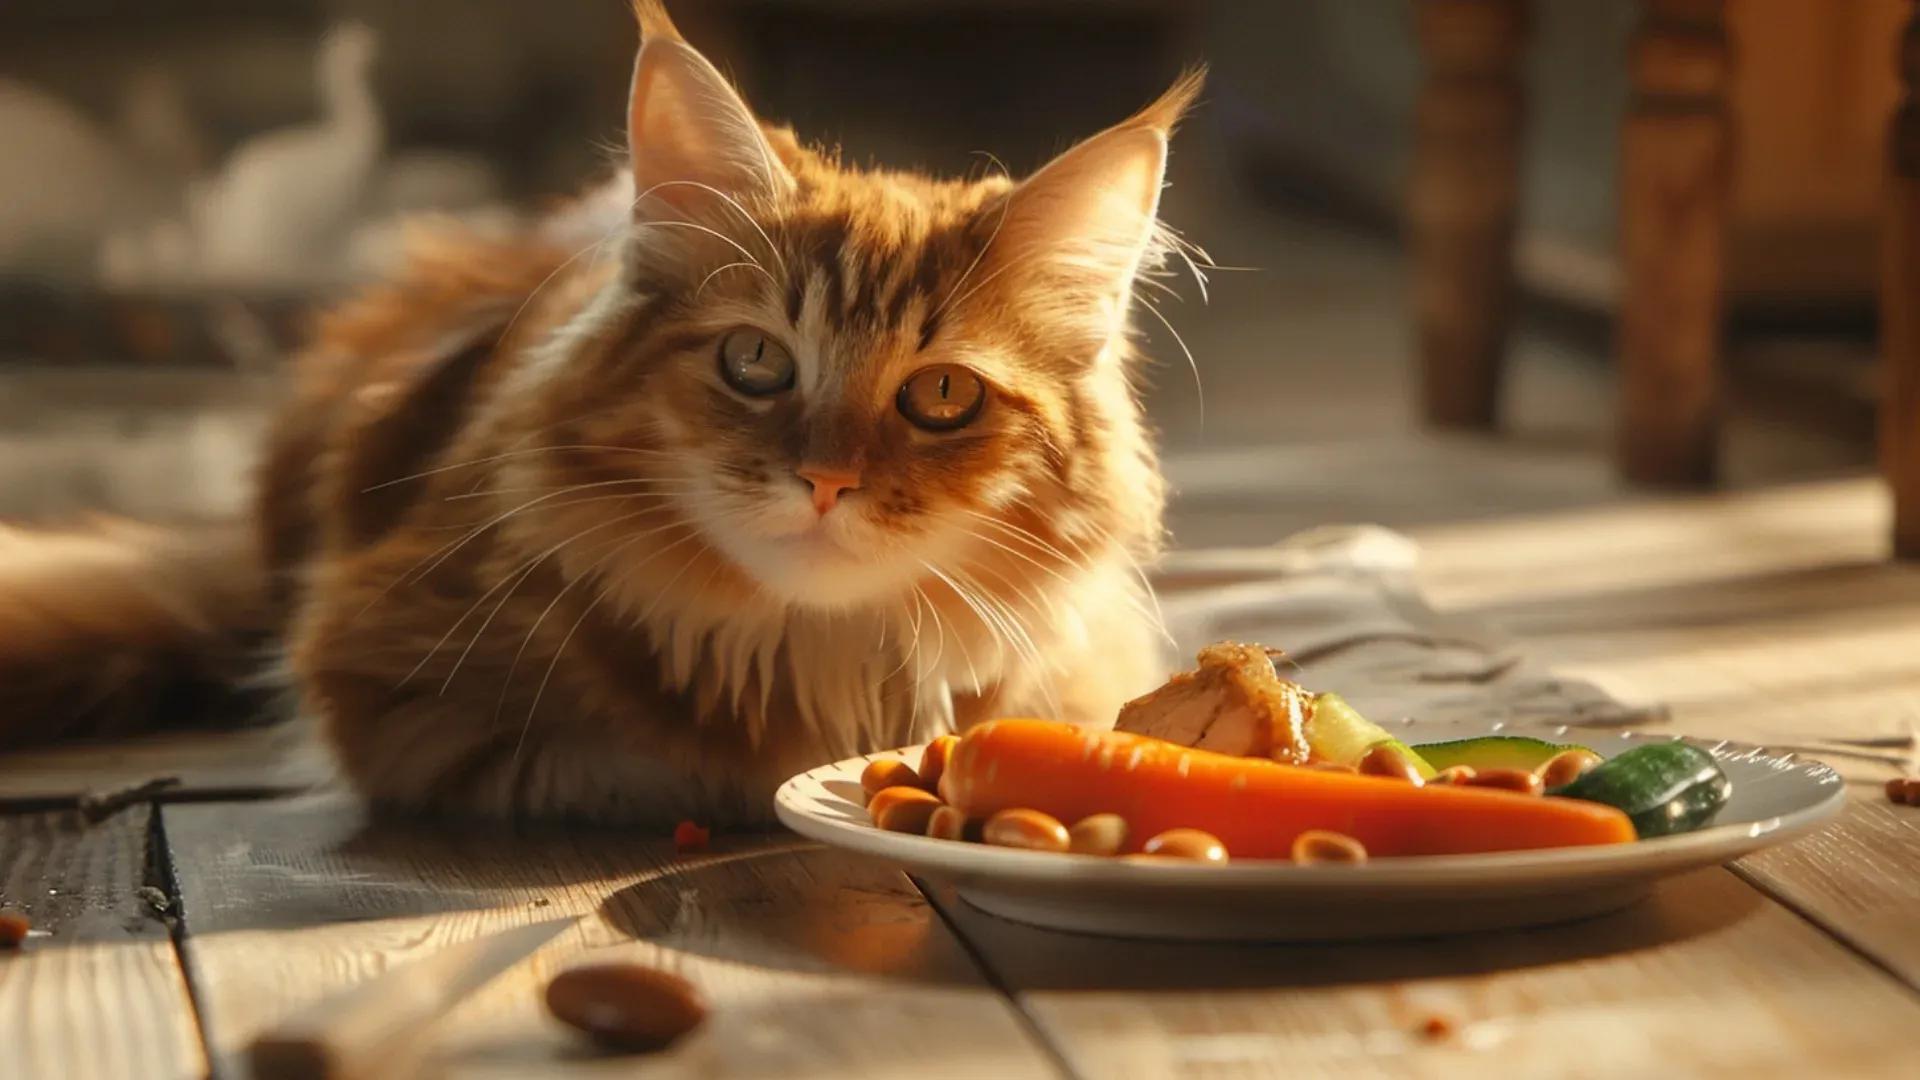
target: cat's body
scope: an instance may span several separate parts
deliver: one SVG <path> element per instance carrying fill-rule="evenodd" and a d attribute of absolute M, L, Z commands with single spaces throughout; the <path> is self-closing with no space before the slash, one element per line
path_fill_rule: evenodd
<path fill-rule="evenodd" d="M 278 630 L 294 685 L 358 788 L 381 804 L 442 812 L 645 821 L 764 821 L 778 779 L 813 764 L 929 736 L 988 714 L 1037 713 L 1102 724 L 1153 678 L 1155 629 L 1139 568 L 1160 543 L 1161 484 L 1135 399 L 1125 313 L 1134 273 L 1160 254 L 1154 221 L 1166 133 L 1197 85 L 1188 80 L 1140 117 L 1076 148 L 1021 185 L 850 169 L 757 122 L 652 4 L 640 4 L 645 45 L 633 88 L 631 173 L 505 241 L 445 229 L 423 240 L 407 272 L 325 317 L 268 449 L 257 522 L 263 602 L 210 610 L 188 580 L 120 623 L 191 624 L 202 643 L 229 643 L 218 623 Z M 111 617 L 36 626 L 31 603 L 10 620 L 0 561 L 0 674 L 22 653 L 9 642 L 38 632 L 43 655 L 71 658 L 112 644 Z M 60 706 L 50 678 L 38 707 Z"/>

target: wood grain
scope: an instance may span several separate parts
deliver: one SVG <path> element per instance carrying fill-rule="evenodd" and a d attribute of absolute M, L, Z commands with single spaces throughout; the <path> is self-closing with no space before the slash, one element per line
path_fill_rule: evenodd
<path fill-rule="evenodd" d="M 424 1068 L 453 1075 L 546 1076 L 649 1067 L 649 1075 L 894 1076 L 910 1061 L 914 1075 L 1053 1075 L 1049 1060 L 907 880 L 900 873 L 780 837 L 721 841 L 707 854 L 675 858 L 667 841 L 580 831 L 521 834 L 368 824 L 345 802 L 309 798 L 261 806 L 175 805 L 164 808 L 189 927 L 187 954 L 215 1056 L 228 1065 L 256 1034 L 300 1006 L 398 964 L 487 931 L 578 912 L 591 917 L 465 1002 L 423 1037 Z M 643 1060 L 599 1057 L 543 1011 L 540 995 L 547 978 L 571 962 L 632 959 L 677 971 L 697 984 L 715 1007 L 707 1027 L 664 1055 Z"/>
<path fill-rule="evenodd" d="M 1915 8 L 1899 49 L 1903 99 L 1889 129 L 1890 184 L 1884 235 L 1880 309 L 1885 378 L 1881 426 L 1882 460 L 1894 498 L 1894 551 L 1900 558 L 1920 558 L 1920 106 L 1914 98 L 1920 86 L 1920 7 Z"/>
<path fill-rule="evenodd" d="M 1630 55 L 1633 94 L 1623 132 L 1621 236 L 1623 295 L 1620 323 L 1621 408 L 1617 455 L 1624 475 L 1638 482 L 1700 485 L 1714 478 L 1719 427 L 1724 244 L 1730 200 L 1731 127 L 1726 100 L 1730 60 L 1723 20 L 1723 0 L 1642 0 L 1643 18 Z"/>
<path fill-rule="evenodd" d="M 1616 915 L 1568 926 L 1437 940 L 1361 946 L 1197 946 L 1084 938 L 1027 928 L 975 912 L 944 891 L 935 896 L 1080 1075 L 1108 1078 L 1180 1076 L 1514 1076 L 1797 1075 L 1903 1076 L 1911 1073 L 1912 1024 L 1920 1023 L 1920 998 L 1723 870 L 1709 869 L 1673 880 L 1646 902 Z M 1422 1028 L 1437 1016 L 1452 1032 L 1432 1038 Z"/>
<path fill-rule="evenodd" d="M 1876 483 L 1859 480 L 1673 503 L 1665 501 L 1445 530 L 1423 536 L 1422 580 L 1437 605 L 1459 616 L 1484 622 L 1561 675 L 1592 681 L 1627 703 L 1661 702 L 1669 707 L 1672 727 L 1687 733 L 1766 744 L 1903 735 L 1920 729 L 1920 666 L 1915 666 L 1913 643 L 1920 635 L 1920 569 L 1886 562 L 1885 504 Z M 1829 759 L 1851 777 L 1878 782 L 1887 770 L 1838 757 Z"/>
<path fill-rule="evenodd" d="M 136 892 L 144 883 L 149 810 L 138 806 L 92 826 L 65 812 L 0 816 L 0 910 L 27 914 L 39 932 L 18 952 L 0 951 L 0 1014 L 7 1028 L 0 1040 L 0 1077 L 189 1077 L 204 1074 L 206 1063 L 186 984 L 166 925 Z"/>
<path fill-rule="evenodd" d="M 1887 562 L 1887 506 L 1877 483 L 1863 479 L 1675 501 L 1662 500 L 1422 533 L 1422 578 L 1436 604 L 1493 625 L 1558 673 L 1592 680 L 1623 700 L 1666 702 L 1672 729 L 1692 734 L 1778 744 L 1844 737 L 1911 738 L 1920 728 L 1920 667 L 1913 661 L 1920 634 L 1920 568 Z M 1739 873 L 1880 965 L 1920 987 L 1920 952 L 1912 932 L 1920 919 L 1920 812 L 1888 805 L 1878 787 L 1898 766 L 1816 752 L 1855 782 L 1848 812 L 1817 836 L 1742 860 Z M 1917 751 L 1909 744 L 1906 767 L 1912 770 Z"/>
<path fill-rule="evenodd" d="M 1892 805 L 1875 784 L 1857 785 L 1841 824 L 1796 844 L 1766 851 L 1742 860 L 1737 869 L 1744 876 L 1920 990 L 1920 870 L 1920 808 Z"/>
<path fill-rule="evenodd" d="M 306 730 L 296 722 L 229 731 L 203 731 L 160 734 L 105 743 L 69 743 L 8 753 L 0 758 L 0 807 L 42 808 L 51 804 L 69 804 L 85 792 L 111 789 L 163 776 L 178 776 L 182 783 L 166 792 L 167 799 L 306 791 L 329 783 L 333 772 L 323 752 L 309 741 Z"/>
<path fill-rule="evenodd" d="M 1427 421 L 1444 426 L 1486 428 L 1495 423 L 1514 292 L 1513 243 L 1519 185 L 1519 153 L 1524 97 L 1518 71 L 1527 15 L 1527 0 L 1420 0 L 1416 7 L 1420 46 L 1427 73 L 1417 102 L 1414 156 L 1408 194 L 1422 399 Z"/>

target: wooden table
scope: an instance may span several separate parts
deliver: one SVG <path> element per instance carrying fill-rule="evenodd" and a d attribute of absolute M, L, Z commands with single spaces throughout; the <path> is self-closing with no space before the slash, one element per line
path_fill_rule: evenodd
<path fill-rule="evenodd" d="M 1727 101 L 1733 55 L 1724 23 L 1725 0 L 1640 0 L 1641 20 L 1628 57 L 1632 94 L 1622 135 L 1620 259 L 1623 286 L 1617 332 L 1620 387 L 1616 460 L 1626 478 L 1651 484 L 1700 485 L 1713 480 L 1718 459 L 1725 245 L 1735 149 Z M 1495 419 L 1513 292 L 1512 260 L 1524 99 L 1519 72 L 1530 0 L 1418 0 L 1420 41 L 1429 74 L 1420 98 L 1410 205 L 1425 414 L 1445 426 L 1490 427 Z M 1903 42 L 1887 42 L 1889 61 L 1897 54 L 1906 97 L 1890 124 L 1880 309 L 1884 363 L 1881 411 L 1882 463 L 1894 499 L 1893 553 L 1920 559 L 1920 257 L 1920 111 L 1912 93 L 1920 81 L 1920 7 L 1916 7 Z"/>
<path fill-rule="evenodd" d="M 664 838 L 578 833 L 457 832 L 365 823 L 340 800 L 245 790 L 246 761 L 272 744 L 256 737 L 187 760 L 188 790 L 88 826 L 57 802 L 87 783 L 77 754 L 0 767 L 0 896 L 53 934 L 0 961 L 0 1077 L 241 1075 L 237 1054 L 257 1031 L 321 994 L 492 929 L 580 912 L 581 924 L 461 1005 L 427 1036 L 432 1075 L 969 1076 L 1912 1076 L 1920 1014 L 1920 810 L 1891 807 L 1878 791 L 1888 765 L 1836 760 L 1857 784 L 1842 822 L 1815 839 L 1669 882 L 1648 902 L 1605 919 L 1559 928 L 1390 945 L 1223 947 L 1114 942 L 1038 931 L 986 917 L 892 869 L 781 836 L 722 840 L 710 854 L 676 857 Z M 1599 681 L 1621 699 L 1669 701 L 1680 730 L 1769 741 L 1807 726 L 1809 712 L 1871 730 L 1910 730 L 1920 710 L 1920 570 L 1885 562 L 1885 506 L 1868 480 L 1750 494 L 1661 500 L 1427 531 L 1424 588 L 1442 607 L 1495 624 L 1565 670 Z M 716 1005 L 708 1029 L 667 1057 L 596 1059 L 541 1011 L 543 978 L 584 956 L 635 958 L 685 972 Z M 140 775 L 140 751 L 122 748 L 94 774 Z M 304 783 L 300 758 L 281 756 L 268 786 Z"/>

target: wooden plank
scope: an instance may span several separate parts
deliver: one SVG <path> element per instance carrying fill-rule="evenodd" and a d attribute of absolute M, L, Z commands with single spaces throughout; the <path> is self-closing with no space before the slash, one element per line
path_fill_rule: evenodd
<path fill-rule="evenodd" d="M 783 838 L 720 839 L 711 853 L 676 858 L 666 840 L 577 831 L 507 835 L 497 829 L 463 831 L 387 823 L 371 829 L 344 800 L 310 799 L 251 805 L 168 805 L 163 811 L 181 885 L 188 959 L 216 1060 L 232 1064 L 254 1036 L 299 1006 L 445 945 L 505 927 L 581 912 L 590 918 L 458 1007 L 423 1038 L 428 1066 L 455 1075 L 547 1076 L 634 1068 L 636 1060 L 599 1058 L 543 1011 L 540 993 L 548 976 L 580 959 L 632 959 L 677 970 L 702 988 L 715 1008 L 706 1028 L 675 1049 L 643 1063 L 664 1075 L 900 1075 L 1054 1075 L 1048 1058 L 905 877 L 893 870 Z"/>
<path fill-rule="evenodd" d="M 1920 668 L 1915 667 L 1913 642 L 1920 637 L 1920 568 L 1887 562 L 1886 505 L 1873 481 L 1859 480 L 1608 508 L 1422 533 L 1423 576 L 1437 602 L 1494 624 L 1559 673 L 1590 679 L 1624 700 L 1665 702 L 1679 732 L 1773 744 L 1882 737 L 1887 747 L 1813 750 L 1854 781 L 1852 802 L 1842 820 L 1815 837 L 1741 861 L 1738 872 L 1877 963 L 1920 987 L 1920 949 L 1910 932 L 1920 921 L 1920 813 L 1886 804 L 1879 785 L 1917 759 L 1911 739 L 1920 725 Z"/>
<path fill-rule="evenodd" d="M 1920 558 L 1920 300 L 1920 180 L 1920 105 L 1913 96 L 1920 85 L 1920 6 L 1914 8 L 1899 53 L 1904 98 L 1889 130 L 1890 184 L 1883 244 L 1880 304 L 1885 378 L 1881 426 L 1882 462 L 1894 495 L 1894 551 L 1902 558 Z"/>
<path fill-rule="evenodd" d="M 1920 913 L 1920 808 L 1894 806 L 1875 785 L 1858 786 L 1840 825 L 1795 844 L 1762 852 L 1738 863 L 1739 873 L 1899 976 L 1920 991 Z"/>
<path fill-rule="evenodd" d="M 1630 55 L 1633 95 L 1623 132 L 1620 245 L 1624 289 L 1620 318 L 1621 409 L 1617 454 L 1624 476 L 1640 482 L 1702 485 L 1714 477 L 1719 429 L 1724 242 L 1730 201 L 1732 146 L 1726 95 L 1731 62 L 1723 22 L 1723 0 L 1642 0 L 1644 16 Z"/>
<path fill-rule="evenodd" d="M 1379 945 L 1304 946 L 1192 945 L 1119 941 L 1046 932 L 979 914 L 942 890 L 936 899 L 1080 1074 L 1106 1078 L 1181 1076 L 1483 1076 L 1490 1069 L 1513 1076 L 1796 1075 L 1903 1076 L 1911 1074 L 1912 1026 L 1920 1022 L 1920 1000 L 1808 924 L 1720 869 L 1707 869 L 1665 884 L 1649 901 L 1616 915 L 1563 927 Z M 1441 1017 L 1453 1033 L 1436 1039 L 1422 1032 L 1428 1017 Z"/>
<path fill-rule="evenodd" d="M 165 792 L 168 799 L 304 791 L 326 784 L 333 775 L 329 760 L 298 722 L 229 731 L 176 732 L 98 743 L 68 743 L 0 754 L 0 806 L 32 807 L 69 803 L 85 792 L 117 789 L 158 777 L 178 777 L 181 783 Z"/>
<path fill-rule="evenodd" d="M 1438 425 L 1487 429 L 1495 423 L 1513 302 L 1513 241 L 1518 202 L 1523 93 L 1519 70 L 1527 13 L 1527 0 L 1422 0 L 1416 7 L 1421 53 L 1428 72 L 1416 106 L 1416 136 L 1408 205 L 1414 264 L 1414 304 L 1419 336 L 1420 379 L 1426 419 Z"/>
<path fill-rule="evenodd" d="M 137 891 L 144 885 L 149 812 L 143 805 L 90 826 L 70 812 L 0 816 L 0 909 L 27 914 L 38 931 L 20 952 L 0 951 L 0 1014 L 7 1028 L 0 1040 L 0 1077 L 195 1077 L 206 1072 L 206 1061 L 184 978 L 166 925 Z"/>
<path fill-rule="evenodd" d="M 1590 680 L 1627 703 L 1664 702 L 1674 727 L 1688 733 L 1763 743 L 1809 743 L 1841 738 L 1889 737 L 1910 733 L 1920 712 L 1920 670 L 1912 662 L 1912 643 L 1920 628 L 1920 569 L 1886 563 L 1885 504 L 1872 481 L 1860 480 L 1680 501 L 1671 500 L 1421 532 L 1421 583 L 1437 605 L 1460 617 L 1483 621 L 1559 674 Z M 1858 779 L 1885 779 L 1885 768 L 1859 769 L 1850 757 L 1828 758 Z"/>

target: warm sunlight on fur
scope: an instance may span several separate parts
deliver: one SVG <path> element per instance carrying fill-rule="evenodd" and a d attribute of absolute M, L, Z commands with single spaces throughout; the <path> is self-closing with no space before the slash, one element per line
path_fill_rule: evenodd
<path fill-rule="evenodd" d="M 676 32 L 659 3 L 634 5 L 643 34 L 628 107 L 631 154 L 610 184 L 507 243 L 443 228 L 422 234 L 410 272 L 329 314 L 306 357 L 263 478 L 261 536 L 297 687 L 358 787 L 383 804 L 454 812 L 632 821 L 766 819 L 773 783 L 798 769 L 1012 711 L 1110 724 L 1120 703 L 1153 681 L 1156 621 L 1141 569 L 1161 544 L 1162 481 L 1136 398 L 1131 293 L 1173 250 L 1156 217 L 1170 131 L 1201 88 L 1196 72 L 1132 118 L 1075 146 L 1029 178 L 948 179 L 849 165 L 756 118 L 720 73 Z"/>

